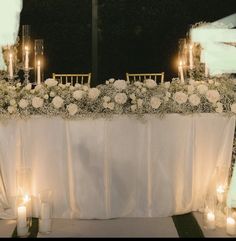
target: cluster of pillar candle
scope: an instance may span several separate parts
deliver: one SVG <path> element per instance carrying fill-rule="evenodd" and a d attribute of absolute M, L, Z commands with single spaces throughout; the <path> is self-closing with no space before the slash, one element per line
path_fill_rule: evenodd
<path fill-rule="evenodd" d="M 51 217 L 51 206 L 49 202 L 42 202 L 41 205 L 40 213 L 39 226 L 39 232 L 43 233 L 47 233 L 51 231 L 52 220 Z"/>

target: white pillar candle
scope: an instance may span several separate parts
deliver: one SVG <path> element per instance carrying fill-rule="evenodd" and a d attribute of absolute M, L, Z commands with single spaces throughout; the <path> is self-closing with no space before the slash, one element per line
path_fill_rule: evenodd
<path fill-rule="evenodd" d="M 29 66 L 29 50 L 28 46 L 25 46 L 25 69 L 28 70 Z"/>
<path fill-rule="evenodd" d="M 41 203 L 40 218 L 43 219 L 50 219 L 51 217 L 51 208 L 50 203 L 44 202 Z"/>
<path fill-rule="evenodd" d="M 26 226 L 27 227 L 23 227 L 17 226 L 17 235 L 20 236 L 26 236 L 28 233 L 28 227 Z"/>
<path fill-rule="evenodd" d="M 206 222 L 208 230 L 209 229 L 215 229 L 215 214 L 212 212 L 208 212 L 207 214 L 207 218 Z"/>
<path fill-rule="evenodd" d="M 31 205 L 32 205 L 30 196 L 27 194 L 25 196 L 24 194 L 23 200 L 26 207 L 26 211 L 27 217 L 31 217 L 32 215 L 32 209 Z"/>
<path fill-rule="evenodd" d="M 189 65 L 191 71 L 193 68 L 193 46 L 194 45 L 190 44 L 189 49 Z"/>
<path fill-rule="evenodd" d="M 209 76 L 209 72 L 207 63 L 205 63 L 205 77 L 208 78 Z"/>
<path fill-rule="evenodd" d="M 18 206 L 17 221 L 17 226 L 21 227 L 25 227 L 27 226 L 26 211 L 26 207 L 24 206 L 20 206 L 19 208 Z"/>
<path fill-rule="evenodd" d="M 46 233 L 51 232 L 52 220 L 50 219 L 39 219 L 39 232 L 44 233 Z"/>
<path fill-rule="evenodd" d="M 41 84 L 41 64 L 39 60 L 37 63 L 37 83 L 38 85 Z"/>
<path fill-rule="evenodd" d="M 10 79 L 13 79 L 13 55 L 11 52 L 9 55 L 9 75 Z"/>
<path fill-rule="evenodd" d="M 179 71 L 180 79 L 181 83 L 184 83 L 184 77 L 183 68 L 183 64 L 181 60 L 179 63 L 178 69 Z"/>
<path fill-rule="evenodd" d="M 228 217 L 227 219 L 226 228 L 226 232 L 230 235 L 235 235 L 236 233 L 236 224 L 235 220 L 231 217 Z"/>

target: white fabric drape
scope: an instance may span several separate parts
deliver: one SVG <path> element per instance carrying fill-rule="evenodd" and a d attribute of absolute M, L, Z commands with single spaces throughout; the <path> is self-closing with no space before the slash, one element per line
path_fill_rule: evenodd
<path fill-rule="evenodd" d="M 21 166 L 30 167 L 32 171 L 32 193 L 36 200 L 38 193 L 45 189 L 53 189 L 53 217 L 58 218 L 81 218 L 90 219 L 95 218 L 102 219 L 118 217 L 163 217 L 185 213 L 201 208 L 204 196 L 216 167 L 222 164 L 230 166 L 235 122 L 235 117 L 227 117 L 217 114 L 205 114 L 189 116 L 183 116 L 176 114 L 169 114 L 163 120 L 148 114 L 144 122 L 127 116 L 117 116 L 110 120 L 103 119 L 70 121 L 59 118 L 50 118 L 35 117 L 28 120 L 12 120 L 0 123 L 0 131 L 1 169 L 4 174 L 7 195 L 11 201 L 11 206 L 14 207 L 14 198 L 16 194 L 15 175 L 17 167 Z M 34 201 L 34 215 L 38 216 L 38 204 Z"/>

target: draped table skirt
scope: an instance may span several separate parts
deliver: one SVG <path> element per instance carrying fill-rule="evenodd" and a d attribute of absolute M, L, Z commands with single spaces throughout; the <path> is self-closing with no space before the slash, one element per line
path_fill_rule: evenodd
<path fill-rule="evenodd" d="M 143 121 L 129 116 L 116 116 L 110 120 L 105 119 L 65 120 L 59 117 L 51 118 L 36 116 L 26 120 L 10 120 L 0 122 L 0 165 L 1 171 L 0 186 L 2 210 L 0 208 L 0 218 L 7 214 L 3 207 L 9 206 L 13 211 L 15 206 L 16 188 L 16 172 L 19 167 L 31 167 L 32 181 L 33 214 L 36 218 L 39 213 L 38 196 L 39 192 L 50 188 L 53 192 L 53 217 L 58 218 L 104 219 L 120 217 L 165 217 L 197 210 L 202 207 L 205 195 L 216 167 L 222 164 L 230 166 L 235 124 L 235 117 L 228 117 L 218 114 L 203 114 L 186 116 L 175 114 L 169 114 L 161 119 L 153 115 L 146 115 Z"/>

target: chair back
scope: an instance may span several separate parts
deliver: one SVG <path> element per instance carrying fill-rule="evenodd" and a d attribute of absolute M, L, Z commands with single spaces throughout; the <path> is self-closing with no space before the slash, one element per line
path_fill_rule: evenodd
<path fill-rule="evenodd" d="M 126 80 L 132 83 L 132 82 L 139 81 L 143 82 L 147 79 L 152 79 L 157 82 L 158 79 L 160 79 L 162 84 L 164 81 L 164 72 L 160 72 L 162 73 L 149 73 L 145 74 L 145 73 L 138 74 L 134 74 L 126 73 Z"/>
<path fill-rule="evenodd" d="M 64 84 L 71 83 L 71 85 L 79 84 L 86 85 L 90 87 L 91 79 L 91 73 L 83 74 L 59 74 L 53 73 L 53 79 L 57 80 L 60 83 Z"/>

